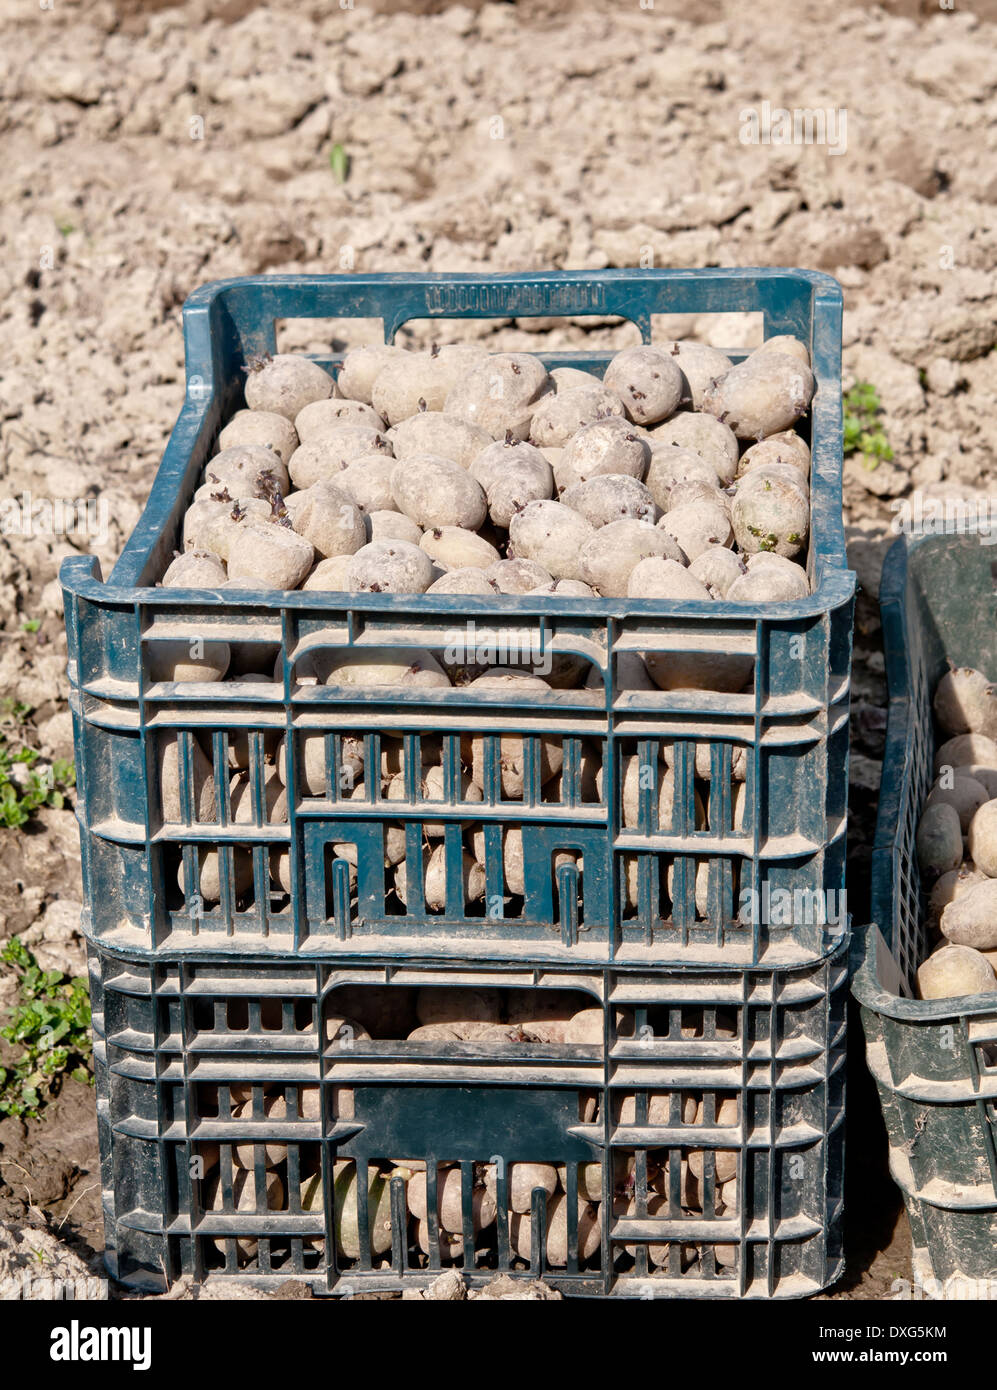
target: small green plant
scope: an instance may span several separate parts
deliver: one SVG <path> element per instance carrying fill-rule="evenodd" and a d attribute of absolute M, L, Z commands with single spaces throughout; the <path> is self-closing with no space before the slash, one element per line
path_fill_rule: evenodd
<path fill-rule="evenodd" d="M 25 619 L 21 625 L 21 630 L 27 633 L 35 634 L 41 629 L 41 619 Z"/>
<path fill-rule="evenodd" d="M 332 146 L 329 155 L 329 164 L 335 181 L 339 184 L 344 184 L 349 175 L 350 167 L 350 159 L 342 143 L 337 143 Z"/>
<path fill-rule="evenodd" d="M 871 471 L 882 461 L 892 461 L 893 452 L 879 423 L 882 408 L 876 387 L 866 382 L 857 382 L 844 397 L 844 435 L 843 452 L 845 457 L 857 453 L 862 455 L 864 465 Z"/>
<path fill-rule="evenodd" d="M 0 1068 L 0 1114 L 35 1118 L 60 1076 L 67 1075 L 87 1085 L 91 1082 L 92 1043 L 90 1033 L 91 1013 L 86 979 L 69 977 L 58 970 L 43 971 L 20 939 L 14 936 L 0 950 L 0 959 L 19 973 L 18 1000 L 11 1013 L 10 1022 L 0 1030 L 0 1036 L 23 1051 L 11 1066 Z"/>
<path fill-rule="evenodd" d="M 24 825 L 35 811 L 44 805 L 60 810 L 65 804 L 65 792 L 75 784 L 75 769 L 71 760 L 59 759 L 39 769 L 37 751 L 22 745 L 0 733 L 0 827 L 18 828 Z M 19 722 L 16 713 L 10 722 Z"/>

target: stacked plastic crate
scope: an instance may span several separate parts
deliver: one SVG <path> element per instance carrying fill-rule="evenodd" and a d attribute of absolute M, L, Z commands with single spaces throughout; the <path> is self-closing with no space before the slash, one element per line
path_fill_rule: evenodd
<path fill-rule="evenodd" d="M 806 1295 L 828 1284 L 840 1268 L 845 958 L 844 845 L 853 577 L 845 567 L 841 518 L 840 290 L 825 275 L 773 270 L 476 276 L 277 277 L 207 286 L 185 306 L 188 395 L 143 516 L 107 583 L 88 559 L 64 563 L 94 1010 L 108 1261 L 118 1279 L 159 1288 L 182 1273 L 265 1282 L 297 1277 L 328 1293 L 418 1286 L 453 1264 L 475 1283 L 505 1271 L 581 1294 L 761 1297 Z M 381 316 L 388 339 L 409 318 L 596 314 L 629 317 L 649 340 L 652 313 L 762 312 L 766 336 L 792 332 L 810 347 L 818 388 L 812 411 L 810 598 L 765 606 L 571 598 L 190 591 L 155 588 L 222 422 L 240 403 L 244 364 L 273 345 L 277 318 Z M 475 634 L 497 648 L 589 665 L 588 687 L 518 700 L 463 688 L 351 692 L 319 683 L 323 655 L 345 647 L 445 649 Z M 545 1008 L 592 1010 L 586 1041 L 544 1043 L 507 1029 L 476 1042 L 408 1037 L 418 1003 L 453 989 L 482 991 L 506 1021 L 543 1018 Z M 742 658 L 746 692 L 631 690 L 620 663 L 640 651 Z M 159 643 L 226 642 L 235 672 L 278 671 L 275 684 L 156 682 Z M 466 892 L 463 849 L 470 829 L 484 870 L 483 893 Z M 521 1191 L 528 1162 L 557 1170 L 558 1190 Z M 571 352 L 543 360 L 601 371 L 609 354 Z M 520 832 L 523 881 L 511 882 L 502 842 Z M 657 819 L 666 758 L 675 781 L 670 824 Z M 427 845 L 443 860 L 442 886 L 427 894 Z M 287 810 L 273 816 L 273 764 L 280 763 Z M 462 772 L 470 758 L 477 770 L 473 800 Z M 443 770 L 431 794 L 424 779 L 430 764 Z"/>

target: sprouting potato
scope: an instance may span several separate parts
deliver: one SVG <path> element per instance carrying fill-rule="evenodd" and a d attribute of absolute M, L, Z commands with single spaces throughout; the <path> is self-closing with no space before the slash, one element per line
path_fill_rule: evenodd
<path fill-rule="evenodd" d="M 221 868 L 217 850 L 197 849 L 198 868 L 198 881 L 188 889 L 185 864 L 182 859 L 178 869 L 177 881 L 187 900 L 193 907 L 192 900 L 198 897 L 204 906 L 218 904 L 221 896 Z M 230 883 L 232 892 L 237 899 L 252 890 L 254 878 L 252 859 L 248 853 L 237 849 L 231 857 Z"/>
<path fill-rule="evenodd" d="M 962 857 L 962 837 L 958 814 L 952 806 L 943 803 L 934 805 L 922 814 L 916 836 L 917 858 L 923 873 L 935 876 L 958 867 Z M 972 849 L 972 824 L 970 830 L 970 852 L 977 858 Z M 978 847 L 983 849 L 981 836 Z"/>
<path fill-rule="evenodd" d="M 404 540 L 412 544 L 419 545 L 423 535 L 422 528 L 402 513 L 395 510 L 375 510 L 363 516 L 367 541 Z"/>
<path fill-rule="evenodd" d="M 587 425 L 575 433 L 565 447 L 555 467 L 559 488 L 564 488 L 602 474 L 627 474 L 640 480 L 644 478 L 650 458 L 650 449 L 643 432 L 622 417 L 612 416 Z"/>
<path fill-rule="evenodd" d="M 245 389 L 246 404 L 252 410 L 280 414 L 292 423 L 304 407 L 313 402 L 326 399 L 336 394 L 336 387 L 331 377 L 319 364 L 304 356 L 295 354 L 276 354 L 260 363 L 250 365 L 247 373 Z"/>
<path fill-rule="evenodd" d="M 511 1212 L 526 1213 L 531 1212 L 532 1194 L 538 1187 L 545 1192 L 545 1199 L 553 1197 L 558 1189 L 558 1176 L 556 1167 L 550 1164 L 531 1162 L 517 1162 L 508 1167 L 508 1206 Z"/>
<path fill-rule="evenodd" d="M 461 1169 L 455 1165 L 437 1173 L 437 1219 L 442 1231 L 457 1235 L 463 1231 L 463 1190 Z M 485 1230 L 495 1222 L 496 1208 L 493 1187 L 487 1183 L 474 1185 L 471 1196 L 473 1226 L 476 1232 Z M 414 1172 L 407 1186 L 408 1211 L 420 1222 L 428 1221 L 427 1176 L 424 1170 Z"/>
<path fill-rule="evenodd" d="M 394 458 L 375 454 L 364 454 L 356 459 L 342 472 L 335 475 L 335 482 L 353 501 L 364 516 L 376 511 L 399 511 L 393 493 L 392 480 L 397 462 Z"/>
<path fill-rule="evenodd" d="M 644 481 L 662 511 L 668 511 L 671 489 L 679 483 L 698 479 L 716 490 L 720 488 L 720 476 L 712 462 L 690 449 L 670 444 L 653 444 L 650 461 Z"/>
<path fill-rule="evenodd" d="M 747 449 L 738 461 L 736 475 L 739 479 L 759 469 L 776 467 L 783 468 L 790 467 L 798 473 L 800 481 L 809 485 L 810 463 L 810 451 L 805 442 L 793 432 L 784 432 L 758 442 Z"/>
<path fill-rule="evenodd" d="M 406 355 L 404 348 L 386 344 L 378 344 L 352 349 L 345 355 L 337 377 L 337 388 L 344 398 L 371 404 L 371 390 L 378 375 L 387 363 Z"/>
<path fill-rule="evenodd" d="M 493 596 L 500 592 L 494 582 L 489 580 L 485 571 L 473 566 L 449 571 L 433 582 L 426 592 L 430 594 L 473 594 Z"/>
<path fill-rule="evenodd" d="M 404 541 L 384 541 L 366 544 L 355 553 L 347 574 L 349 589 L 354 592 L 423 593 L 434 580 L 433 562 L 423 549 Z"/>
<path fill-rule="evenodd" d="M 652 770 L 645 770 L 645 765 L 637 754 L 625 758 L 622 781 L 622 797 L 623 825 L 628 828 L 638 828 L 640 821 L 640 811 L 642 799 L 642 781 L 646 780 Z M 670 833 L 673 821 L 674 795 L 674 776 L 670 769 L 659 766 L 656 770 L 658 791 L 657 802 L 657 829 L 659 833 Z M 603 787 L 601 769 L 596 779 L 601 794 Z"/>
<path fill-rule="evenodd" d="M 553 580 L 549 583 L 537 586 L 529 591 L 531 594 L 568 597 L 595 597 L 595 591 L 590 585 L 578 580 L 560 579 L 562 580 Z"/>
<path fill-rule="evenodd" d="M 947 767 L 958 767 L 970 764 L 978 764 L 986 768 L 997 768 L 997 742 L 986 735 L 980 733 L 956 734 L 936 749 L 934 764 L 934 775 L 938 775 Z"/>
<path fill-rule="evenodd" d="M 387 360 L 371 386 L 371 401 L 373 408 L 393 426 L 421 411 L 439 412 L 444 410 L 446 399 L 451 387 L 452 369 L 434 352 L 412 352 Z"/>
<path fill-rule="evenodd" d="M 981 764 L 969 763 L 961 765 L 958 770 L 960 774 L 974 778 L 984 786 L 988 793 L 988 799 L 997 799 L 997 768 L 992 767 Z"/>
<path fill-rule="evenodd" d="M 723 599 L 728 596 L 732 584 L 747 573 L 743 560 L 728 547 L 721 545 L 710 545 L 700 552 L 689 564 L 689 573 L 707 587 L 715 598 Z"/>
<path fill-rule="evenodd" d="M 671 506 L 658 522 L 658 528 L 671 535 L 690 562 L 712 547 L 730 545 L 733 539 L 730 521 L 724 507 L 708 501 L 694 501 Z"/>
<path fill-rule="evenodd" d="M 579 553 L 589 538 L 595 534 L 595 529 L 588 520 L 579 513 L 559 502 L 539 500 L 530 503 L 511 518 L 509 531 L 511 544 L 517 557 L 531 559 L 544 566 L 553 578 L 587 579 L 579 564 Z"/>
<path fill-rule="evenodd" d="M 148 679 L 154 682 L 215 682 L 223 679 L 230 661 L 230 649 L 227 643 L 202 639 L 195 633 L 188 639 L 174 639 L 150 642 L 147 647 Z"/>
<path fill-rule="evenodd" d="M 410 687 L 441 688 L 450 686 L 450 681 L 430 652 L 413 648 L 356 648 L 342 649 L 329 655 L 328 672 L 325 683 L 329 686 L 367 688 L 390 687 Z"/>
<path fill-rule="evenodd" d="M 312 545 L 317 556 L 326 559 L 336 555 L 356 553 L 366 542 L 366 531 L 362 515 L 347 493 L 331 482 L 319 482 L 306 489 L 290 494 L 284 501 L 284 506 L 295 531 Z"/>
<path fill-rule="evenodd" d="M 681 564 L 673 559 L 659 556 L 652 556 L 640 561 L 631 572 L 627 585 L 627 596 L 640 599 L 673 599 L 677 600 L 698 599 L 713 601 L 710 591 Z"/>
<path fill-rule="evenodd" d="M 335 1216 L 335 1233 L 337 1253 L 342 1259 L 355 1260 L 360 1258 L 360 1229 L 358 1211 L 359 1182 L 356 1164 L 349 1160 L 338 1160 L 333 1167 Z M 390 1184 L 372 1164 L 367 1170 L 367 1200 L 369 1241 L 373 1254 L 382 1255 L 391 1249 L 391 1217 Z"/>
<path fill-rule="evenodd" d="M 481 362 L 460 378 L 450 391 L 442 408 L 479 427 L 495 439 L 504 439 L 509 430 L 516 439 L 528 438 L 535 401 L 551 386 L 546 370 L 538 359 L 523 353 L 495 354 Z"/>
<path fill-rule="evenodd" d="M 306 488 L 319 481 L 327 480 L 339 483 L 338 474 L 363 458 L 380 454 L 392 458 L 391 444 L 382 433 L 368 426 L 341 424 L 318 438 L 301 444 L 292 455 L 288 465 L 290 478 L 296 488 Z"/>
<path fill-rule="evenodd" d="M 260 581 L 264 585 L 282 589 L 295 589 L 307 576 L 314 562 L 315 552 L 312 545 L 288 526 L 266 522 L 252 522 L 241 527 L 230 541 L 228 559 L 228 572 L 231 579 L 247 578 Z"/>
<path fill-rule="evenodd" d="M 452 460 L 426 455 L 414 455 L 396 464 L 391 476 L 392 494 L 399 509 L 424 528 L 450 526 L 473 530 L 478 528 L 485 519 L 487 505 L 484 491 L 463 467 Z"/>
<path fill-rule="evenodd" d="M 164 587 L 194 588 L 214 588 L 225 583 L 227 577 L 225 567 L 219 556 L 207 550 L 188 550 L 177 555 L 165 571 L 162 582 Z"/>
<path fill-rule="evenodd" d="M 741 691 L 752 677 L 753 663 L 751 656 L 737 654 L 671 651 L 667 652 L 644 652 L 644 661 L 649 674 L 660 689 L 699 689 L 733 693 Z"/>
<path fill-rule="evenodd" d="M 358 401 L 335 398 L 312 402 L 305 406 L 294 421 L 299 441 L 313 443 L 332 434 L 345 427 L 371 428 L 380 434 L 386 427 L 385 420 L 372 406 Z"/>
<path fill-rule="evenodd" d="M 217 555 L 221 560 L 227 562 L 231 543 L 246 525 L 256 522 L 268 524 L 273 515 L 272 505 L 260 498 L 247 498 L 234 502 L 220 502 L 209 500 L 196 501 L 188 509 L 184 517 L 183 542 L 185 550 L 206 550 Z"/>
<path fill-rule="evenodd" d="M 762 355 L 773 352 L 788 355 L 809 367 L 810 363 L 810 354 L 808 349 L 799 339 L 792 335 L 775 335 L 764 342 L 750 354 L 748 360 L 756 359 Z"/>
<path fill-rule="evenodd" d="M 444 769 L 440 764 L 429 768 L 423 780 L 422 794 L 424 800 L 446 802 Z M 459 778 L 458 796 L 461 802 L 477 803 L 483 799 L 483 792 L 472 780 L 469 774 L 462 771 Z M 445 832 L 445 822 L 428 822 L 423 824 L 423 832 L 428 839 L 442 838 Z M 399 774 L 403 784 L 405 779 Z"/>
<path fill-rule="evenodd" d="M 485 571 L 487 579 L 496 586 L 501 594 L 515 595 L 527 594 L 539 586 L 553 582 L 553 576 L 539 563 L 523 558 L 511 558 L 496 562 Z"/>
<path fill-rule="evenodd" d="M 667 444 L 696 452 L 714 466 L 721 482 L 726 485 L 733 481 L 738 463 L 739 447 L 736 437 L 730 428 L 710 414 L 695 411 L 679 413 L 649 432 L 652 447 Z"/>
<path fill-rule="evenodd" d="M 288 472 L 284 463 L 274 450 L 260 445 L 240 445 L 227 448 L 210 459 L 205 467 L 205 481 L 195 494 L 195 500 L 206 498 L 226 501 L 249 497 L 270 498 L 276 489 L 285 494 L 289 488 Z"/>
<path fill-rule="evenodd" d="M 751 356 L 735 366 L 723 377 L 712 383 L 704 394 L 703 409 L 728 424 L 738 438 L 760 440 L 774 433 L 788 429 L 807 411 L 814 393 L 814 378 L 808 366 L 789 354 L 771 351 Z"/>
<path fill-rule="evenodd" d="M 673 354 L 664 349 L 648 344 L 624 349 L 615 355 L 606 368 L 603 382 L 621 398 L 631 420 L 640 425 L 650 425 L 665 419 L 674 413 L 685 395 L 686 382 Z"/>
<path fill-rule="evenodd" d="M 259 1199 L 257 1195 L 256 1174 L 247 1168 L 236 1168 L 232 1175 L 231 1211 L 245 1215 L 285 1210 L 285 1194 L 283 1182 L 276 1172 L 266 1171 Z M 226 1205 L 220 1170 L 214 1166 L 203 1180 L 202 1199 L 205 1211 L 222 1212 Z M 258 1240 L 254 1237 L 241 1235 L 234 1238 L 237 1258 L 240 1264 L 250 1263 L 257 1256 Z M 221 1255 L 227 1255 L 228 1238 L 220 1235 L 210 1238 L 214 1247 Z"/>
<path fill-rule="evenodd" d="M 550 1267 L 563 1268 L 568 1262 L 567 1196 L 560 1192 L 548 1201 L 546 1229 L 546 1262 Z M 590 1259 L 598 1252 L 601 1242 L 601 1207 L 588 1204 L 579 1194 L 577 1228 L 578 1258 L 583 1261 Z M 531 1260 L 532 1223 L 530 1214 L 510 1213 L 510 1239 L 517 1254 L 524 1260 Z"/>
<path fill-rule="evenodd" d="M 660 343 L 660 349 L 672 358 L 680 370 L 684 379 L 683 399 L 688 398 L 695 413 L 701 411 L 703 398 L 712 381 L 725 375 L 731 368 L 733 364 L 727 356 L 711 346 L 691 340 L 679 340 Z"/>
<path fill-rule="evenodd" d="M 254 410 L 240 410 L 235 413 L 219 434 L 218 443 L 219 452 L 241 445 L 258 445 L 271 449 L 286 467 L 299 442 L 294 424 L 279 413 Z"/>
<path fill-rule="evenodd" d="M 511 439 L 507 442 L 493 442 L 474 459 L 469 471 L 485 492 L 491 519 L 497 525 L 508 529 L 513 515 L 530 501 L 551 499 L 554 489 L 554 480 L 550 464 L 540 450 L 523 441 Z"/>
<path fill-rule="evenodd" d="M 427 411 L 413 415 L 392 427 L 388 436 L 397 459 L 427 454 L 450 459 L 468 470 L 477 457 L 494 442 L 487 432 L 457 416 L 435 411 Z"/>
<path fill-rule="evenodd" d="M 319 561 L 310 572 L 301 585 L 302 591 L 337 592 L 350 592 L 349 574 L 353 557 L 350 553 Z"/>
<path fill-rule="evenodd" d="M 328 791 L 327 747 L 325 734 L 320 731 L 298 735 L 298 757 L 296 765 L 299 776 L 298 791 L 313 795 L 326 795 Z M 346 781 L 348 787 L 356 786 L 363 779 L 363 744 L 360 739 L 348 737 L 341 739 L 341 752 L 338 777 Z M 287 775 L 286 760 L 286 742 L 282 740 L 279 747 L 277 762 L 277 771 L 280 782 L 286 786 Z M 337 777 L 337 769 L 333 766 L 333 776 Z"/>
<path fill-rule="evenodd" d="M 601 1044 L 604 1039 L 604 1010 L 595 1005 L 576 1012 L 568 1021 L 565 1027 L 564 1038 L 565 1044 Z"/>
<path fill-rule="evenodd" d="M 991 799 L 985 786 L 974 778 L 962 775 L 960 770 L 953 774 L 951 779 L 936 784 L 930 792 L 925 806 L 946 802 L 954 807 L 959 817 L 961 831 L 965 834 L 977 810 Z"/>
<path fill-rule="evenodd" d="M 636 478 L 628 474 L 600 474 L 568 488 L 561 494 L 561 502 L 583 515 L 596 529 L 626 517 L 654 524 L 660 514 L 653 497 L 647 488 Z"/>
<path fill-rule="evenodd" d="M 623 519 L 599 528 L 583 545 L 579 555 L 581 578 L 605 596 L 625 597 L 630 576 L 637 565 L 648 557 L 667 558 L 681 564 L 685 558 L 674 538 L 655 526 L 635 519 Z"/>
<path fill-rule="evenodd" d="M 966 842 L 970 856 L 978 868 L 992 878 L 997 877 L 997 800 L 988 800 L 972 815 L 967 833 Z M 922 816 L 918 831 L 920 838 L 921 828 L 933 814 L 937 815 L 944 810 L 953 810 L 958 822 L 959 816 L 954 807 L 937 804 L 931 807 L 930 802 Z M 956 867 L 957 862 L 946 867 Z"/>
<path fill-rule="evenodd" d="M 728 600 L 734 602 L 760 602 L 791 601 L 808 596 L 811 589 L 805 569 L 795 562 L 772 552 L 763 551 L 746 557 L 746 572 L 733 580 L 726 594 Z"/>
<path fill-rule="evenodd" d="M 936 925 L 943 910 L 960 895 L 975 884 L 987 881 L 987 875 L 970 864 L 963 863 L 956 869 L 945 872 L 933 883 L 929 896 L 929 912 L 932 920 Z"/>
<path fill-rule="evenodd" d="M 935 714 L 943 731 L 949 736 L 968 733 L 979 733 L 991 738 L 997 737 L 997 687 L 980 671 L 966 667 L 952 669 L 941 678 L 936 688 L 933 702 Z"/>
<path fill-rule="evenodd" d="M 939 923 L 942 934 L 953 944 L 989 951 L 997 948 L 997 879 L 985 877 L 982 881 L 971 883 L 955 895 L 942 910 Z"/>
<path fill-rule="evenodd" d="M 809 504 L 805 496 L 792 484 L 776 478 L 768 478 L 764 483 L 747 489 L 739 489 L 731 508 L 731 523 L 738 546 L 745 555 L 766 550 L 791 558 L 801 552 L 805 545 L 810 523 Z"/>
<path fill-rule="evenodd" d="M 532 443 L 541 447 L 565 447 L 573 436 L 584 427 L 602 419 L 624 416 L 624 405 L 615 392 L 596 381 L 590 386 L 567 386 L 541 396 L 532 412 L 529 437 Z"/>
<path fill-rule="evenodd" d="M 182 812 L 178 735 L 164 733 L 160 738 L 158 750 L 161 816 L 164 823 L 182 822 L 184 818 Z M 191 739 L 190 755 L 193 803 L 190 808 L 191 820 L 195 823 L 214 822 L 217 818 L 215 799 L 215 786 L 212 765 L 195 739 Z"/>
<path fill-rule="evenodd" d="M 540 677 L 521 672 L 508 671 L 479 676 L 463 688 L 467 691 L 506 695 L 510 703 L 516 700 L 528 701 L 540 693 L 549 693 L 550 685 Z M 509 734 L 498 737 L 498 762 L 503 796 L 511 800 L 523 796 L 527 750 L 522 736 Z M 465 764 L 471 767 L 473 781 L 484 790 L 486 775 L 486 738 L 482 735 L 463 735 L 461 739 L 461 755 Z M 542 786 L 560 771 L 563 763 L 563 749 L 559 739 L 541 738 L 539 778 Z"/>
<path fill-rule="evenodd" d="M 997 989 L 997 977 L 991 964 L 979 951 L 967 946 L 948 944 L 938 949 L 924 961 L 917 971 L 918 992 L 921 999 L 935 999 L 992 992 Z"/>
<path fill-rule="evenodd" d="M 475 531 L 455 526 L 436 526 L 424 532 L 419 543 L 421 549 L 437 564 L 448 569 L 474 567 L 483 571 L 499 560 L 499 553 L 493 545 Z"/>

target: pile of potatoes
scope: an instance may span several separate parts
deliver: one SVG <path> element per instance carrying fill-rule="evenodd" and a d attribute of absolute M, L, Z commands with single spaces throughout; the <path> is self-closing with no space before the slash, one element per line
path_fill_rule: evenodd
<path fill-rule="evenodd" d="M 981 670 L 954 667 L 941 678 L 934 694 L 935 721 L 945 738 L 936 751 L 934 766 L 935 779 L 923 809 L 916 835 L 916 849 L 922 880 L 929 885 L 929 927 L 942 939 L 916 972 L 920 998 L 933 999 L 997 991 L 997 720 L 997 687 Z"/>
<path fill-rule="evenodd" d="M 405 1037 L 420 1043 L 466 1041 L 513 1047 L 522 1043 L 603 1043 L 604 1014 L 600 1006 L 579 1008 L 580 994 L 567 990 L 530 991 L 426 986 L 416 991 L 358 986 L 336 991 L 335 1014 L 324 1018 L 325 1038 L 348 1054 L 360 1039 Z M 617 1150 L 613 1160 L 611 1201 L 614 1219 L 671 1214 L 670 1164 L 679 1164 L 679 1203 L 683 1214 L 730 1219 L 738 1212 L 737 1150 L 648 1150 L 643 1165 L 646 1198 L 636 1196 L 638 1165 L 635 1150 Z M 512 1257 L 532 1261 L 532 1192 L 541 1188 L 546 1200 L 546 1257 L 549 1267 L 565 1267 L 568 1259 L 568 1174 L 564 1163 L 521 1161 L 508 1165 L 505 1199 Z M 371 1258 L 389 1257 L 391 1246 L 391 1181 L 399 1177 L 405 1183 L 409 1247 L 430 1254 L 426 1160 L 389 1157 L 368 1166 L 367 1201 Z M 290 1211 L 288 1149 L 283 1141 L 232 1142 L 230 1204 L 243 1213 Z M 437 1175 L 437 1238 L 443 1262 L 464 1259 L 463 1176 L 459 1163 L 440 1163 Z M 341 1262 L 360 1259 L 359 1178 L 355 1161 L 341 1158 L 333 1164 L 336 1248 Z M 577 1165 L 578 1255 L 582 1263 L 597 1258 L 601 1247 L 604 1199 L 602 1162 L 593 1161 Z M 736 1129 L 739 1120 L 737 1097 L 682 1092 L 677 1109 L 682 1125 Z M 475 1235 L 486 1246 L 494 1243 L 499 1193 L 495 1163 L 474 1164 L 471 1200 Z M 262 1115 L 266 1121 L 318 1121 L 322 1117 L 319 1086 L 300 1085 L 293 1113 L 282 1084 L 262 1085 Z M 297 1177 L 302 1212 L 325 1210 L 319 1146 L 311 1141 L 298 1145 Z M 200 1191 L 207 1212 L 227 1209 L 218 1144 L 206 1144 L 198 1150 L 206 1168 Z M 647 1096 L 645 1125 L 662 1126 L 679 1122 L 672 1095 L 653 1093 Z M 230 1088 L 232 1119 L 249 1121 L 253 1118 L 252 1085 L 234 1082 Z M 348 1084 L 331 1088 L 330 1107 L 334 1121 L 354 1119 L 354 1091 Z M 633 1128 L 637 1123 L 637 1097 L 626 1094 L 616 1099 L 615 1125 Z M 599 1120 L 597 1092 L 581 1092 L 579 1122 L 592 1125 Z M 245 1266 L 258 1256 L 255 1236 L 234 1237 L 238 1265 Z M 667 1243 L 647 1246 L 650 1266 L 659 1269 L 670 1262 Z M 735 1245 L 712 1246 L 719 1267 L 735 1264 Z M 262 1001 L 261 1022 L 277 1022 L 279 1001 Z M 616 1028 L 621 1035 L 633 1033 L 633 1015 L 619 1009 Z M 702 1246 L 682 1246 L 683 1268 L 701 1256 Z M 703 1187 L 713 1176 L 713 1209 L 707 1210 Z M 325 1251 L 322 1237 L 306 1238 L 306 1250 Z M 258 1160 L 263 1163 L 265 1189 L 257 1198 Z M 226 1256 L 228 1239 L 210 1238 L 220 1255 Z M 694 1036 L 698 1029 L 690 1022 L 682 1033 Z M 717 1024 L 717 1037 L 732 1031 Z"/>
<path fill-rule="evenodd" d="M 809 592 L 805 563 L 810 521 L 808 445 L 792 428 L 808 409 L 815 389 L 806 348 L 793 337 L 776 337 L 736 365 L 716 350 L 691 341 L 626 348 L 611 360 L 603 378 L 572 368 L 547 369 L 533 356 L 458 345 L 418 353 L 393 346 L 361 347 L 347 353 L 336 380 L 304 356 L 279 355 L 254 362 L 246 378 L 246 406 L 225 425 L 183 522 L 182 547 L 162 577 L 166 586 L 320 591 L 341 593 L 525 594 L 762 602 L 800 598 Z M 177 679 L 212 679 L 209 661 Z"/>

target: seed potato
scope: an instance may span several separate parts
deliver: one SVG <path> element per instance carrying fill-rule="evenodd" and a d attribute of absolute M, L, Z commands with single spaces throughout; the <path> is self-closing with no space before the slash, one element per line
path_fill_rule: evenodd
<path fill-rule="evenodd" d="M 512 517 L 509 529 L 510 541 L 517 557 L 531 559 L 544 566 L 553 578 L 581 579 L 589 583 L 579 564 L 579 554 L 588 539 L 595 534 L 595 529 L 588 520 L 579 513 L 559 502 L 540 500 L 529 503 Z"/>
<path fill-rule="evenodd" d="M 684 379 L 683 400 L 688 398 L 695 413 L 701 411 L 703 398 L 706 391 L 714 380 L 722 377 L 731 370 L 733 363 L 726 355 L 711 346 L 691 340 L 665 341 L 660 345 L 662 350 L 672 358 L 680 370 Z"/>
<path fill-rule="evenodd" d="M 626 596 L 631 575 L 638 564 L 649 557 L 666 558 L 681 565 L 685 557 L 674 538 L 656 526 L 634 519 L 623 519 L 601 527 L 584 543 L 579 554 L 579 565 L 582 579 L 605 596 Z"/>
<path fill-rule="evenodd" d="M 966 946 L 948 944 L 935 951 L 917 970 L 918 995 L 923 999 L 935 999 L 991 992 L 997 988 L 997 978 L 991 965 L 979 951 Z"/>
<path fill-rule="evenodd" d="M 654 523 L 660 514 L 653 497 L 643 483 L 628 474 L 600 474 L 565 490 L 561 496 L 561 501 L 582 515 L 597 529 L 615 521 L 627 518 Z"/>
<path fill-rule="evenodd" d="M 336 388 L 332 378 L 320 365 L 304 356 L 295 354 L 277 354 L 258 365 L 251 365 L 246 376 L 245 397 L 247 406 L 252 410 L 278 414 L 292 422 L 304 407 L 312 402 L 326 399 L 335 394 Z"/>
<path fill-rule="evenodd" d="M 605 385 L 615 392 L 623 402 L 630 419 L 639 425 L 652 425 L 672 415 L 686 394 L 687 384 L 673 354 L 665 349 L 649 345 L 642 345 L 625 349 L 615 355 L 608 365 L 604 377 Z"/>
<path fill-rule="evenodd" d="M 665 444 L 693 451 L 713 465 L 721 482 L 726 486 L 734 479 L 738 462 L 739 448 L 737 439 L 728 426 L 709 414 L 695 411 L 679 413 L 650 431 L 651 448 Z"/>
<path fill-rule="evenodd" d="M 650 448 L 643 431 L 622 417 L 612 416 L 587 425 L 574 434 L 559 457 L 555 471 L 561 489 L 602 474 L 627 474 L 640 480 L 644 478 L 650 458 Z"/>
<path fill-rule="evenodd" d="M 239 445 L 258 445 L 271 449 L 286 467 L 299 442 L 294 424 L 279 413 L 254 410 L 240 410 L 235 413 L 219 434 L 218 445 L 220 452 Z"/>
<path fill-rule="evenodd" d="M 735 366 L 723 377 L 711 384 L 704 394 L 703 409 L 728 424 L 738 438 L 758 440 L 791 427 L 808 409 L 814 393 L 814 379 L 807 365 L 789 354 L 771 351 L 751 356 Z"/>
<path fill-rule="evenodd" d="M 451 460 L 428 455 L 416 455 L 396 464 L 391 476 L 392 495 L 399 509 L 424 528 L 450 526 L 476 530 L 486 518 L 487 506 L 484 491 L 465 469 Z"/>

